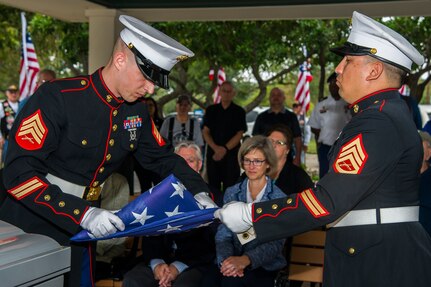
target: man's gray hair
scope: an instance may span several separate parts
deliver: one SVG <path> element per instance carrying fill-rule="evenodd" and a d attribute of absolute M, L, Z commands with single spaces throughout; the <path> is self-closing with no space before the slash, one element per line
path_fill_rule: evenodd
<path fill-rule="evenodd" d="M 201 161 L 203 160 L 202 153 L 200 148 L 198 145 L 191 141 L 183 141 L 181 142 L 180 142 L 175 146 L 174 151 L 176 154 L 182 148 L 191 148 L 195 150 L 196 157 Z"/>

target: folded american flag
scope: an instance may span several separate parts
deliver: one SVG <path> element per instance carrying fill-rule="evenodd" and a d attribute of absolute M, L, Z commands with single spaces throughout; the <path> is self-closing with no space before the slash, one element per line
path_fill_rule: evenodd
<path fill-rule="evenodd" d="M 180 232 L 208 225 L 214 220 L 214 212 L 217 208 L 204 209 L 194 198 L 193 196 L 185 187 L 174 175 L 170 175 L 161 182 L 129 203 L 116 213 L 123 221 L 126 227 L 124 231 L 118 231 L 117 233 L 101 238 L 95 238 L 84 230 L 72 237 L 71 240 L 76 242 L 98 240 L 130 236 L 145 236 L 162 234 Z"/>

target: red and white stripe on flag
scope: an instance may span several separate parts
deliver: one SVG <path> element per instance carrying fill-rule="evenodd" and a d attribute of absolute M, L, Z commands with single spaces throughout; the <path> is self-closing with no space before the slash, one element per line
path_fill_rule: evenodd
<path fill-rule="evenodd" d="M 27 23 L 24 12 L 21 12 L 22 30 L 22 54 L 20 66 L 20 100 L 23 100 L 28 97 L 32 95 L 35 91 L 37 87 L 37 75 L 40 69 L 36 54 L 34 45 L 31 39 L 30 35 L 27 31 Z"/>
<path fill-rule="evenodd" d="M 301 104 L 302 108 L 305 112 L 309 110 L 310 102 L 310 90 L 309 83 L 313 80 L 312 76 L 310 72 L 311 65 L 306 61 L 300 66 L 300 71 L 298 76 L 298 80 L 295 92 L 295 101 Z"/>
<path fill-rule="evenodd" d="M 226 79 L 226 75 L 224 69 L 221 67 L 220 67 L 217 73 L 217 86 L 214 91 L 213 95 L 214 101 L 214 103 L 219 103 L 221 99 L 219 94 L 219 90 L 221 85 Z M 214 71 L 212 68 L 209 73 L 209 78 L 211 82 L 214 78 Z"/>

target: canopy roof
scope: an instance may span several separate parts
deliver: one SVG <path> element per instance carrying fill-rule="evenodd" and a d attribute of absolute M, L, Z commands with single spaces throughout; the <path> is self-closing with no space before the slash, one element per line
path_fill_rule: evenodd
<path fill-rule="evenodd" d="M 0 4 L 18 8 L 27 11 L 42 13 L 65 21 L 78 22 L 88 22 L 87 10 L 95 10 L 114 9 L 126 14 L 151 22 L 164 21 L 206 21 L 229 20 L 267 20 L 274 19 L 347 18 L 351 16 L 354 9 L 373 17 L 392 16 L 431 16 L 431 0 L 400 0 L 396 1 L 356 0 L 180 0 L 92 0 L 88 1 L 84 0 L 0 0 Z"/>

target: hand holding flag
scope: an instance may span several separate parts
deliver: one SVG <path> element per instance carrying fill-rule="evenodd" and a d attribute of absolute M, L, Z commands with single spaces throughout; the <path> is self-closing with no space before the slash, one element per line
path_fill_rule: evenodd
<path fill-rule="evenodd" d="M 174 175 L 170 175 L 157 185 L 144 193 L 115 213 L 124 223 L 126 227 L 124 231 L 118 231 L 114 234 L 98 238 L 94 238 L 91 234 L 84 230 L 72 237 L 71 241 L 87 241 L 132 236 L 141 236 L 156 235 L 168 233 L 180 232 L 203 226 L 208 225 L 213 221 L 216 208 L 205 209 L 197 202 L 193 196 L 185 187 Z"/>

